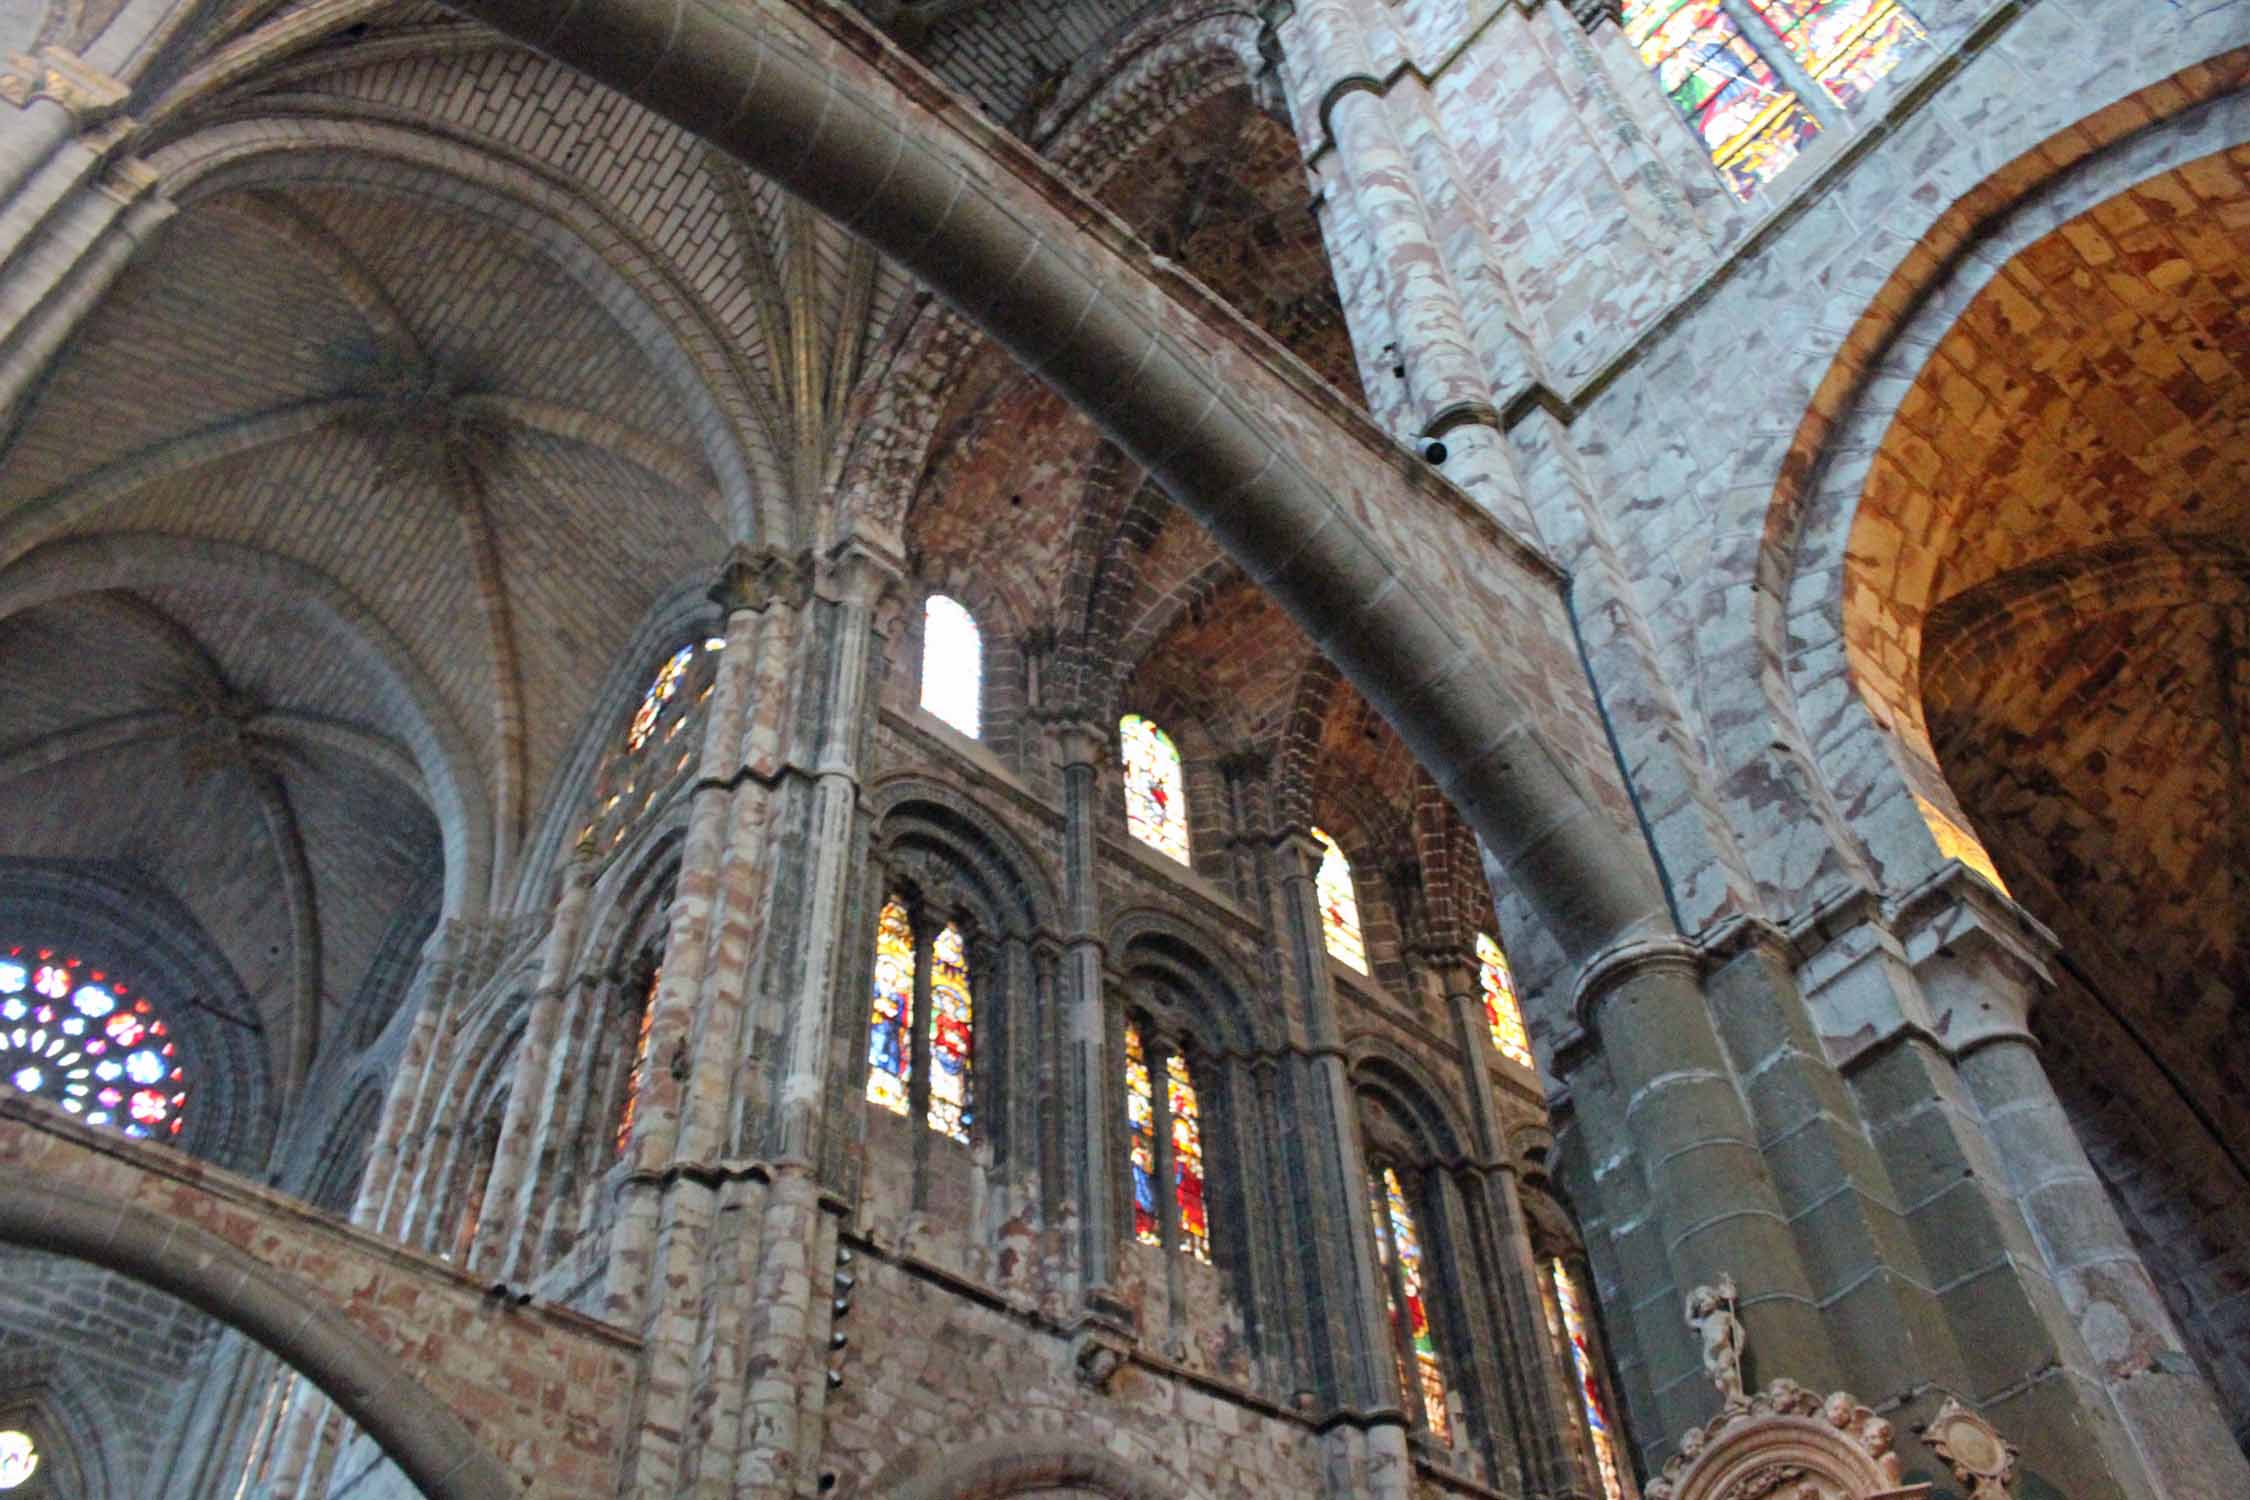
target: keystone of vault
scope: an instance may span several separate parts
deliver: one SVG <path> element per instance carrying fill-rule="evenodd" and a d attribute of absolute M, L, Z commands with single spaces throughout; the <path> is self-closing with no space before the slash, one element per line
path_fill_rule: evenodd
<path fill-rule="evenodd" d="M 447 0 L 451 7 L 587 73 L 773 179 L 901 263 L 1049 383 L 1153 475 L 1283 607 L 1389 722 L 1502 862 L 1574 959 L 1638 932 L 1670 930 L 1647 850 L 1590 798 L 1535 721 L 1537 694 L 1582 701 L 1587 685 L 1508 661 L 1508 628 L 1465 634 L 1459 574 L 1473 569 L 1489 597 L 1496 569 L 1521 573 L 1498 588 L 1510 606 L 1540 618 L 1514 633 L 1551 638 L 1561 611 L 1556 575 L 1492 530 L 1462 524 L 1457 494 L 1408 477 L 1403 450 L 1384 451 L 1241 348 L 1241 334 L 1164 289 L 1153 257 L 1028 152 L 944 92 L 870 28 L 823 0 Z M 1471 553 L 1489 537 L 1490 561 Z"/>

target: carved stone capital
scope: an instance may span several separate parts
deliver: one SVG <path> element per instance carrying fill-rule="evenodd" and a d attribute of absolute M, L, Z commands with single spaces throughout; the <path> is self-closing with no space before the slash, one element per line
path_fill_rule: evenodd
<path fill-rule="evenodd" d="M 1602 22 L 1622 25 L 1623 0 L 1567 0 L 1568 9 L 1584 30 L 1591 32 Z"/>
<path fill-rule="evenodd" d="M 790 554 L 774 548 L 754 548 L 740 543 L 731 551 L 708 595 L 726 613 L 762 611 L 776 602 L 792 608 L 801 607 L 811 592 L 811 560 L 803 554 Z"/>
<path fill-rule="evenodd" d="M 22 110 L 43 99 L 65 108 L 81 130 L 99 123 L 122 109 L 131 92 L 125 83 L 95 69 L 66 48 L 50 45 L 41 47 L 35 55 L 11 53 L 0 70 L 0 97 Z"/>

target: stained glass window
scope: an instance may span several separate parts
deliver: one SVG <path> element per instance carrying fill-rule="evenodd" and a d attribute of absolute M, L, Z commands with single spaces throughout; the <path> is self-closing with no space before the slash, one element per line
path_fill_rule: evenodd
<path fill-rule="evenodd" d="M 150 1001 L 116 977 L 54 949 L 14 946 L 0 952 L 0 1077 L 26 1093 L 41 1096 L 91 1124 L 112 1126 L 135 1138 L 170 1138 L 180 1133 L 187 1094 L 184 1069 L 167 1025 Z"/>
<path fill-rule="evenodd" d="M 1387 1192 L 1380 1174 L 1370 1178 L 1370 1204 L 1373 1220 L 1380 1278 L 1385 1290 L 1387 1312 L 1394 1329 L 1393 1348 L 1395 1370 L 1402 1393 L 1414 1393 L 1419 1388 L 1408 1372 L 1402 1340 L 1394 1334 L 1403 1326 L 1397 1288 L 1391 1278 L 1391 1232 L 1386 1202 Z"/>
<path fill-rule="evenodd" d="M 1717 0 L 1626 0 L 1623 13 L 1625 32 L 1680 113 L 1697 132 L 1729 187 L 1745 201 L 1785 168 L 1820 131 L 1818 119 L 1784 83 Z"/>
<path fill-rule="evenodd" d="M 28 1434 L 19 1430 L 0 1431 L 0 1491 L 19 1488 L 31 1479 L 39 1466 L 39 1457 L 35 1443 Z"/>
<path fill-rule="evenodd" d="M 1505 1056 L 1529 1068 L 1536 1066 L 1530 1049 L 1511 970 L 1503 951 L 1492 937 L 1481 932 L 1476 935 L 1475 948 L 1479 964 L 1481 987 L 1488 1025 L 1495 1048 Z"/>
<path fill-rule="evenodd" d="M 1927 32 L 1914 15 L 1894 0 L 1748 0 L 1751 5 L 1797 61 L 1840 104 L 1849 106 L 1865 95 L 1871 86 L 1896 68 L 1905 55 L 1927 42 Z"/>
<path fill-rule="evenodd" d="M 1167 1061 L 1169 1113 L 1176 1197 L 1183 1246 L 1206 1264 L 1210 1259 L 1204 1163 L 1201 1145 L 1199 1105 L 1185 1058 L 1175 1050 Z"/>
<path fill-rule="evenodd" d="M 1316 891 L 1321 907 L 1326 946 L 1332 956 L 1364 975 L 1368 970 L 1359 914 L 1350 867 L 1341 850 L 1325 832 L 1315 826 L 1310 832 L 1324 852 L 1316 874 Z"/>
<path fill-rule="evenodd" d="M 651 971 L 640 1008 L 634 1053 L 627 1077 L 623 1101 L 615 1134 L 616 1151 L 621 1157 L 627 1151 L 637 1110 L 637 1101 L 644 1079 L 661 970 L 660 966 Z"/>
<path fill-rule="evenodd" d="M 1588 1432 L 1607 1500 L 1624 1500 L 1615 1448 L 1615 1438 L 1606 1416 L 1589 1339 L 1586 1313 L 1577 1285 L 1560 1257 L 1551 1261 L 1553 1284 L 1563 1326 L 1558 1332 L 1567 1345 L 1578 1382 Z"/>
<path fill-rule="evenodd" d="M 1449 1414 L 1446 1401 L 1446 1384 L 1428 1314 L 1423 1256 L 1415 1221 L 1396 1171 L 1386 1167 L 1379 1172 L 1381 1198 L 1397 1281 L 1397 1295 L 1403 1297 L 1403 1308 L 1394 1296 L 1393 1318 L 1402 1320 L 1406 1344 L 1411 1350 L 1414 1364 L 1412 1389 L 1418 1390 L 1429 1429 L 1441 1438 L 1449 1435 Z"/>
<path fill-rule="evenodd" d="M 1138 839 L 1183 864 L 1190 863 L 1189 844 L 1181 758 L 1173 739 L 1152 721 L 1130 713 L 1120 720 L 1121 755 L 1129 833 Z"/>
<path fill-rule="evenodd" d="M 603 853 L 619 844 L 633 825 L 684 777 L 694 760 L 696 737 L 689 732 L 709 699 L 716 653 L 725 647 L 724 637 L 713 636 L 679 647 L 658 666 L 627 725 L 625 734 L 603 767 L 597 782 L 591 816 L 581 834 Z"/>
<path fill-rule="evenodd" d="M 1156 1194 L 1156 1142 L 1154 1092 L 1138 1027 L 1127 1025 L 1125 1037 L 1127 1102 L 1133 1194 L 1135 1238 L 1142 1244 L 1159 1245 L 1162 1239 Z"/>
<path fill-rule="evenodd" d="M 964 941 L 959 928 L 949 923 L 937 936 L 932 947 L 931 1005 L 932 1015 L 930 1094 L 927 1119 L 929 1127 L 957 1141 L 968 1143 L 972 1102 L 971 1050 L 973 1011 Z"/>
<path fill-rule="evenodd" d="M 895 1114 L 908 1114 L 914 1016 L 915 958 L 913 929 L 903 904 L 894 899 L 884 906 L 879 919 L 870 1026 L 867 1098 Z"/>
<path fill-rule="evenodd" d="M 981 634 L 972 616 L 960 603 L 944 595 L 930 595 L 926 605 L 920 706 L 971 739 L 980 736 L 981 660 Z"/>

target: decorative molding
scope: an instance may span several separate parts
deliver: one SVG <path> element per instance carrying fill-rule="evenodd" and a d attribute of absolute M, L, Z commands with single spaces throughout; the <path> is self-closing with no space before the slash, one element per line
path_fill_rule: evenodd
<path fill-rule="evenodd" d="M 76 54 L 59 46 L 42 46 L 35 55 L 11 53 L 0 70 L 0 97 L 22 110 L 43 99 L 65 108 L 81 130 L 99 123 L 121 110 L 131 94 L 127 84 L 90 66 Z"/>
<path fill-rule="evenodd" d="M 2007 1440 L 1984 1418 L 1950 1396 L 1932 1419 L 1917 1429 L 1917 1434 L 1932 1451 L 1949 1464 L 1957 1481 L 1967 1487 L 1969 1500 L 2012 1500 L 2018 1448 Z"/>
<path fill-rule="evenodd" d="M 1848 1392 L 1837 1391 L 1824 1398 L 1783 1378 L 1760 1393 L 1728 1406 L 1709 1422 L 1682 1435 L 1678 1451 L 1646 1489 L 1647 1500 L 1916 1500 L 1931 1493 L 1929 1484 L 1901 1485 L 1901 1460 L 1893 1450 L 1893 1426 Z"/>

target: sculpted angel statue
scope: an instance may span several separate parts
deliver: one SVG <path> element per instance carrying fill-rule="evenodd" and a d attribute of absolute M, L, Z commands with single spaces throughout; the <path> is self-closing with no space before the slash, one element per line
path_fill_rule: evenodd
<path fill-rule="evenodd" d="M 1706 1372 L 1717 1387 L 1727 1408 L 1746 1403 L 1741 1366 L 1746 1344 L 1745 1332 L 1735 1312 L 1737 1289 L 1729 1275 L 1722 1275 L 1715 1286 L 1698 1286 L 1686 1300 L 1686 1320 L 1700 1334 L 1702 1361 Z"/>

